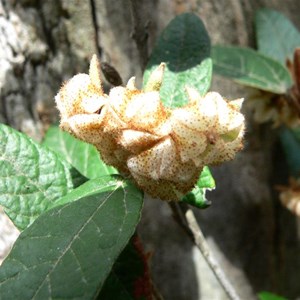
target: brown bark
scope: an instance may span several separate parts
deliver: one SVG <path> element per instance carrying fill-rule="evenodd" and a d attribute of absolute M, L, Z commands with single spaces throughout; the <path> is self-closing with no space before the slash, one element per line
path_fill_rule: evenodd
<path fill-rule="evenodd" d="M 128 1 L 94 0 L 87 1 L 65 0 L 0 0 L 0 120 L 40 140 L 48 124 L 57 120 L 57 112 L 54 106 L 53 98 L 62 82 L 78 72 L 86 72 L 91 55 L 95 53 L 116 68 L 125 82 L 131 75 L 141 75 L 138 52 L 131 37 L 132 29 L 131 15 Z M 196 211 L 200 224 L 212 247 L 230 279 L 235 284 L 242 299 L 254 299 L 257 292 L 263 290 L 278 292 L 289 298 L 300 296 L 300 265 L 299 226 L 294 216 L 281 207 L 273 188 L 275 183 L 280 183 L 284 175 L 285 165 L 276 138 L 276 133 L 267 126 L 258 126 L 252 122 L 250 113 L 246 111 L 248 123 L 245 149 L 234 161 L 213 169 L 217 185 L 216 191 L 210 193 L 209 197 L 214 203 L 207 211 Z M 154 251 L 152 262 L 155 282 L 166 299 L 226 299 L 184 234 L 172 219 L 170 210 L 165 203 L 147 199 L 145 203 L 144 216 L 139 230 L 148 250 Z M 157 36 L 166 24 L 178 13 L 192 11 L 199 15 L 205 23 L 213 43 L 233 44 L 255 46 L 253 24 L 255 10 L 265 6 L 279 10 L 288 17 L 300 28 L 298 0 L 276 0 L 242 0 L 238 1 L 198 0 L 181 1 L 177 0 L 143 1 L 138 3 L 144 14 L 149 36 L 148 41 L 150 51 Z M 229 98 L 244 95 L 244 90 L 230 82 L 216 77 L 212 89 Z M 0 241 L 4 241 L 4 229 L 0 227 Z"/>

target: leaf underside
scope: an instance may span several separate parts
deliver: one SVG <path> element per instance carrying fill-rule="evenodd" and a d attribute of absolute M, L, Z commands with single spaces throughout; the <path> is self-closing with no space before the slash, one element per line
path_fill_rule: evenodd
<path fill-rule="evenodd" d="M 249 48 L 236 47 L 232 46 L 214 46 L 212 49 L 212 54 L 214 69 L 216 73 L 234 80 L 239 83 L 244 85 L 279 94 L 285 93 L 292 84 L 292 79 L 287 69 L 280 63 Z"/>
<path fill-rule="evenodd" d="M 274 10 L 265 8 L 260 10 L 256 13 L 255 20 L 256 34 L 258 51 L 278 61 L 285 66 L 287 57 L 292 60 L 295 48 L 300 47 L 300 33 L 293 24 L 292 24 L 290 20 L 280 13 Z"/>

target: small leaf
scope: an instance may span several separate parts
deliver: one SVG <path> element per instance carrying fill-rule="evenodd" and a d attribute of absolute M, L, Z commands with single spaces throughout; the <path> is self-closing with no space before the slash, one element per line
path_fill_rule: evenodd
<path fill-rule="evenodd" d="M 52 126 L 47 132 L 43 144 L 47 146 L 52 150 L 56 152 L 65 159 L 71 164 L 85 176 L 90 179 L 98 178 L 102 176 L 113 174 L 118 174 L 118 171 L 114 168 L 105 164 L 101 159 L 99 153 L 93 145 L 89 144 L 81 141 L 72 136 L 68 133 L 61 130 L 57 126 Z"/>
<path fill-rule="evenodd" d="M 0 269 L 0 295 L 10 295 L 11 299 L 21 300 L 34 299 L 95 299 L 111 269 L 115 261 L 130 239 L 140 218 L 140 213 L 143 201 L 142 194 L 130 183 L 117 179 L 115 183 L 114 189 L 110 191 L 97 193 L 87 196 L 63 206 L 56 207 L 42 214 L 32 225 L 22 232 L 9 255 L 3 263 Z M 99 192 L 102 185 L 98 182 Z M 95 179 L 95 185 L 99 180 Z"/>
<path fill-rule="evenodd" d="M 200 188 L 214 189 L 216 185 L 215 186 L 215 182 L 214 178 L 213 178 L 209 168 L 206 165 L 203 169 L 203 170 L 197 183 L 197 186 Z"/>
<path fill-rule="evenodd" d="M 144 254 L 140 241 L 137 236 L 134 236 L 118 258 L 97 299 L 102 300 L 108 300 L 112 299 L 117 300 L 137 300 L 152 299 L 152 286 L 149 271 L 147 260 L 148 256 Z"/>
<path fill-rule="evenodd" d="M 279 134 L 281 143 L 282 144 L 286 159 L 289 167 L 290 173 L 293 177 L 299 177 L 300 173 L 300 154 L 299 156 L 300 150 L 300 128 L 291 129 L 291 128 L 282 127 Z"/>
<path fill-rule="evenodd" d="M 290 20 L 285 17 L 285 16 L 274 10 L 265 8 L 260 10 L 256 14 L 255 22 L 256 30 L 257 42 L 258 50 L 265 55 L 269 56 L 278 61 L 284 65 L 286 64 L 286 59 L 288 58 L 292 60 L 295 48 L 300 46 L 300 33 L 291 22 Z"/>
<path fill-rule="evenodd" d="M 160 92 L 162 100 L 167 107 L 177 107 L 186 104 L 188 100 L 185 90 L 185 86 L 193 87 L 199 91 L 202 95 L 206 93 L 210 85 L 211 80 L 212 64 L 210 57 L 210 40 L 204 25 L 200 19 L 195 14 L 185 13 L 174 18 L 165 29 L 160 36 L 151 56 L 144 75 L 144 86 L 146 86 L 150 73 L 159 66 L 161 62 L 167 63 L 163 79 L 163 83 Z"/>
<path fill-rule="evenodd" d="M 214 69 L 216 73 L 232 79 L 239 83 L 244 85 L 279 94 L 285 93 L 292 84 L 292 79 L 287 69 L 278 62 L 255 51 L 249 48 L 245 48 L 230 46 L 214 46 L 212 50 L 212 54 Z"/>
<path fill-rule="evenodd" d="M 259 300 L 286 300 L 288 299 L 280 296 L 278 296 L 276 295 L 268 292 L 261 292 L 258 294 Z"/>
<path fill-rule="evenodd" d="M 210 201 L 206 199 L 206 190 L 210 190 L 215 188 L 215 182 L 210 172 L 209 168 L 205 166 L 195 187 L 193 190 L 183 197 L 181 201 L 202 209 L 209 207 L 212 203 Z"/>
<path fill-rule="evenodd" d="M 54 202 L 59 198 L 63 196 L 75 187 L 81 184 L 86 180 L 79 172 L 66 162 L 62 160 L 53 152 L 46 148 L 39 145 L 26 136 L 7 126 L 0 124 L 0 151 L 1 155 L 0 162 L 0 171 L 1 175 L 0 182 L 0 203 L 5 209 L 5 211 L 14 223 L 20 229 L 24 229 L 31 223 Z"/>

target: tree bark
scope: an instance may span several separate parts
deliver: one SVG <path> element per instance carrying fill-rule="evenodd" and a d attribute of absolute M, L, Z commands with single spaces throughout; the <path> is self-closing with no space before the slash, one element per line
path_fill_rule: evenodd
<path fill-rule="evenodd" d="M 79 72 L 86 72 L 92 54 L 97 53 L 101 60 L 108 62 L 118 70 L 124 82 L 131 76 L 137 75 L 141 83 L 141 68 L 137 49 L 131 35 L 133 30 L 129 5 L 129 1 L 93 0 L 88 1 L 64 0 L 0 0 L 0 120 L 40 141 L 48 125 L 59 120 L 53 98 L 62 82 Z M 278 197 L 273 186 L 286 179 L 286 169 L 274 130 L 267 126 L 259 126 L 252 121 L 251 112 L 245 111 L 247 122 L 246 147 L 234 161 L 213 169 L 218 188 L 208 195 L 214 204 L 208 210 L 196 212 L 200 224 L 227 275 L 236 286 L 242 299 L 254 299 L 257 292 L 267 290 L 279 293 L 288 298 L 300 297 L 300 257 L 299 228 L 296 218 L 279 205 Z M 166 299 L 227 299 L 186 236 L 172 219 L 168 206 L 160 201 L 147 199 L 142 220 L 139 229 L 147 249 L 153 251 L 152 266 L 154 280 Z M 142 0 L 137 2 L 140 6 L 148 33 L 148 49 L 150 54 L 156 37 L 175 15 L 184 12 L 193 12 L 199 15 L 205 23 L 213 44 L 231 44 L 255 47 L 253 25 L 255 9 L 266 7 L 277 9 L 288 17 L 300 28 L 298 0 L 281 1 L 255 0 L 226 1 L 210 0 L 162 0 L 150 1 Z M 214 78 L 212 88 L 228 98 L 243 97 L 246 90 L 221 78 Z M 0 241 L 7 246 L 0 246 L 0 257 L 10 247 L 6 225 L 0 228 Z M 17 232 L 11 231 L 11 237 L 15 237 Z"/>

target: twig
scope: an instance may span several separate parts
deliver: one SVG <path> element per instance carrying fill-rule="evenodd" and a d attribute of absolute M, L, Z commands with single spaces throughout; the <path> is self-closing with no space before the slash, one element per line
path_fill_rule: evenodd
<path fill-rule="evenodd" d="M 136 43 L 139 54 L 140 63 L 141 65 L 142 71 L 144 71 L 146 67 L 148 58 L 148 43 L 147 45 L 148 38 L 147 27 L 146 25 L 144 16 L 143 11 L 140 7 L 141 0 L 130 0 L 130 5 L 133 25 L 132 36 Z"/>
<path fill-rule="evenodd" d="M 157 288 L 152 281 L 152 287 L 151 285 L 152 289 L 153 297 L 155 300 L 164 300 L 163 296 L 161 295 Z"/>
<path fill-rule="evenodd" d="M 191 239 L 194 241 L 194 236 L 187 223 L 182 210 L 181 210 L 179 205 L 174 201 L 170 201 L 168 204 L 172 210 L 175 221 L 179 224 L 189 237 Z"/>
<path fill-rule="evenodd" d="M 231 284 L 227 279 L 223 271 L 213 256 L 209 249 L 209 247 L 201 230 L 195 216 L 193 212 L 186 204 L 182 203 L 179 204 L 174 202 L 170 202 L 169 204 L 174 214 L 174 218 L 185 231 L 188 232 L 188 235 L 193 241 L 202 254 L 207 263 L 213 272 L 215 276 L 226 293 L 231 300 L 239 300 L 240 298 Z"/>

